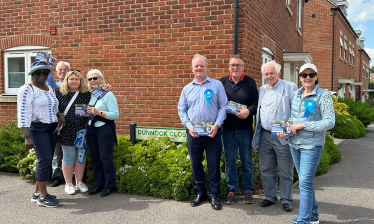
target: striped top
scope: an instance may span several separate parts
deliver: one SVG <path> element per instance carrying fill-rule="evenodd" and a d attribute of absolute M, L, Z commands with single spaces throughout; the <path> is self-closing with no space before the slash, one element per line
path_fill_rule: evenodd
<path fill-rule="evenodd" d="M 56 115 L 58 112 L 58 101 L 51 87 L 50 86 L 48 91 L 45 91 L 33 85 L 23 85 L 19 90 L 17 98 L 17 113 L 18 127 L 31 127 L 31 122 L 38 121 L 48 124 L 51 123 L 58 122 L 58 119 Z"/>

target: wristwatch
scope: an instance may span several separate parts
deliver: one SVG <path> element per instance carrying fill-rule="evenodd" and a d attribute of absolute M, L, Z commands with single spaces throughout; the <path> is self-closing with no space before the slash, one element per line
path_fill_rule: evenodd
<path fill-rule="evenodd" d="M 103 116 L 103 112 L 101 110 L 100 115 Z"/>
<path fill-rule="evenodd" d="M 22 136 L 25 138 L 26 138 L 30 136 L 30 135 L 31 134 L 27 133 Z"/>

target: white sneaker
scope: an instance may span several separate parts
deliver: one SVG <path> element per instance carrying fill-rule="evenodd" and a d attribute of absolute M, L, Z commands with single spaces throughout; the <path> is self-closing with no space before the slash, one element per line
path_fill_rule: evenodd
<path fill-rule="evenodd" d="M 72 195 L 76 194 L 76 191 L 72 183 L 68 184 L 65 184 L 65 192 L 70 195 Z"/>
<path fill-rule="evenodd" d="M 88 191 L 88 189 L 86 185 L 82 182 L 80 182 L 76 185 L 76 189 L 83 193 Z"/>

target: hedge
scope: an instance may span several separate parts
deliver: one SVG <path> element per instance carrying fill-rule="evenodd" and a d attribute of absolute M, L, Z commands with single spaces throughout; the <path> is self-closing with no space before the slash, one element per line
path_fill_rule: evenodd
<path fill-rule="evenodd" d="M 335 117 L 335 126 L 330 131 L 333 136 L 337 138 L 344 139 L 355 139 L 360 137 L 364 137 L 366 134 L 366 130 L 362 122 L 355 117 L 354 116 L 346 115 L 342 115 L 336 114 Z"/>
<path fill-rule="evenodd" d="M 354 116 L 359 120 L 366 126 L 370 124 L 370 123 L 374 121 L 374 108 L 371 107 L 369 103 L 366 102 L 364 103 L 360 101 L 355 101 L 355 100 L 351 98 L 347 98 L 341 99 L 341 97 L 338 101 L 347 105 L 348 107 L 348 109 L 347 110 L 350 115 Z"/>

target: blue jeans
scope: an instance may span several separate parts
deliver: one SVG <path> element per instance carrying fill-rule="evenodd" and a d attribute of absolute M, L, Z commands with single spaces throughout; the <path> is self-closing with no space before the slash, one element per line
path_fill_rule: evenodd
<path fill-rule="evenodd" d="M 269 131 L 262 129 L 260 133 L 259 152 L 259 166 L 262 178 L 262 182 L 265 190 L 266 199 L 274 203 L 278 202 L 277 201 L 278 177 L 277 168 L 279 168 L 279 180 L 280 199 L 281 203 L 291 203 L 293 200 L 292 194 L 293 186 L 293 176 L 294 166 L 289 146 L 288 144 L 282 145 L 279 139 L 276 135 L 272 135 Z"/>
<path fill-rule="evenodd" d="M 323 146 L 317 146 L 311 149 L 302 149 L 304 148 L 297 149 L 290 147 L 295 166 L 297 170 L 299 178 L 300 197 L 299 216 L 298 223 L 310 223 L 312 216 L 314 220 L 318 220 L 318 206 L 315 198 L 315 194 L 314 190 L 313 181 L 316 171 L 322 152 Z"/>
<path fill-rule="evenodd" d="M 242 169 L 243 191 L 245 193 L 254 191 L 253 182 L 253 173 L 252 150 L 251 144 L 252 138 L 252 131 L 248 129 L 244 130 L 231 130 L 222 128 L 222 137 L 224 149 L 225 157 L 225 172 L 226 180 L 229 190 L 230 191 L 237 192 L 240 190 L 239 185 L 239 181 L 236 164 L 237 160 L 238 150 L 239 148 L 239 153 L 242 164 Z"/>

